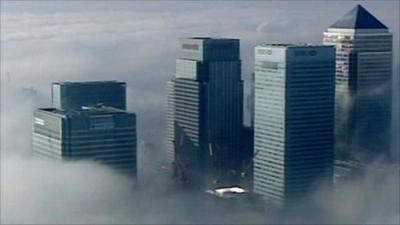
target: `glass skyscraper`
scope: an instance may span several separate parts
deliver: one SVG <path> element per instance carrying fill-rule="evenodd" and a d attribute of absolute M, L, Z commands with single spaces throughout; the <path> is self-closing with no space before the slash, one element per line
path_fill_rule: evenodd
<path fill-rule="evenodd" d="M 344 159 L 369 160 L 381 154 L 390 158 L 390 133 L 391 99 L 392 59 L 392 36 L 387 27 L 361 6 L 358 5 L 329 27 L 324 33 L 323 42 L 327 45 L 334 45 L 336 49 L 336 98 L 335 115 L 336 151 L 338 159 Z"/>
<path fill-rule="evenodd" d="M 298 45 L 284 44 L 265 44 L 255 47 L 255 102 L 254 125 L 254 159 L 253 188 L 254 192 L 261 195 L 268 201 L 280 204 L 284 204 L 300 197 L 304 197 L 315 182 L 326 179 L 328 183 L 333 181 L 334 115 L 334 83 L 335 49 L 331 46 Z"/>
<path fill-rule="evenodd" d="M 68 99 L 70 95 L 64 96 L 61 94 L 60 99 L 67 104 L 62 108 L 42 108 L 35 110 L 33 120 L 32 147 L 34 155 L 43 158 L 62 160 L 74 160 L 87 159 L 96 161 L 106 165 L 110 165 L 122 172 L 135 177 L 137 173 L 136 138 L 136 115 L 117 108 L 96 104 L 95 98 L 80 99 L 76 102 L 72 101 L 77 97 L 78 93 L 75 93 L 73 99 Z M 99 85 L 99 90 L 103 91 L 104 82 L 99 82 L 95 83 L 91 82 L 87 85 L 79 81 L 79 89 L 80 93 L 92 93 L 96 93 L 96 84 Z M 109 95 L 109 99 L 114 98 L 116 102 L 125 104 L 125 97 Z M 85 90 L 84 86 L 90 86 L 90 91 Z M 94 106 L 86 106 L 90 103 Z M 73 84 L 68 81 L 68 85 Z M 125 93 L 125 89 L 121 92 Z"/>
<path fill-rule="evenodd" d="M 176 176 L 183 180 L 195 183 L 210 180 L 218 181 L 227 176 L 228 171 L 233 172 L 240 163 L 240 139 L 243 123 L 243 83 L 241 79 L 241 63 L 239 51 L 239 39 L 208 38 L 195 37 L 182 39 L 180 43 L 179 57 L 176 61 L 176 72 L 174 76 L 168 83 L 167 139 L 168 154 L 170 159 L 173 160 Z"/>
<path fill-rule="evenodd" d="M 247 103 L 246 107 L 250 115 L 250 126 L 253 127 L 254 123 L 254 104 L 255 80 L 255 76 L 254 72 L 252 72 L 250 78 L 250 92 L 248 96 L 247 97 Z"/>

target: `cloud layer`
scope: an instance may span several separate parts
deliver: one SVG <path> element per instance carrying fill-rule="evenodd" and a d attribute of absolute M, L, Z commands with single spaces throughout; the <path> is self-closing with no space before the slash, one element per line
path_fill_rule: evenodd
<path fill-rule="evenodd" d="M 276 41 L 285 42 L 321 42 L 322 31 L 333 21 L 315 18 L 337 18 L 336 12 L 298 10 L 251 7 L 224 7 L 186 11 L 162 10 L 158 12 L 122 11 L 107 11 L 33 14 L 29 13 L 1 13 L 1 223 L 8 223 L 218 223 L 271 223 L 275 222 L 320 223 L 398 223 L 398 170 L 390 167 L 384 169 L 385 173 L 378 173 L 374 164 L 364 177 L 343 184 L 333 207 L 323 187 L 319 188 L 311 198 L 321 216 L 315 216 L 309 211 L 300 206 L 292 211 L 291 221 L 284 221 L 278 217 L 242 204 L 230 207 L 220 207 L 195 194 L 176 190 L 170 179 L 170 174 L 160 169 L 159 164 L 164 158 L 164 146 L 165 82 L 173 75 L 178 37 L 187 36 L 225 36 L 241 38 L 243 76 L 246 81 L 253 68 L 253 46 L 259 43 Z M 33 108 L 50 106 L 50 82 L 62 80 L 110 80 L 110 78 L 128 82 L 128 108 L 138 114 L 139 156 L 139 187 L 134 188 L 131 180 L 101 165 L 91 162 L 77 162 L 63 163 L 33 159 L 30 154 L 31 117 Z M 397 41 L 399 29 L 391 25 Z M 398 52 L 395 52 L 394 62 L 398 62 Z M 395 64 L 395 74 L 398 74 L 398 64 Z"/>

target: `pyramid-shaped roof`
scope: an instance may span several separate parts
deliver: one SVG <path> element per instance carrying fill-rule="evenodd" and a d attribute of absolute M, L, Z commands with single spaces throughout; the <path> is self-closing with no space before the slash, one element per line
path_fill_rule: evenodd
<path fill-rule="evenodd" d="M 386 29 L 388 28 L 375 17 L 364 8 L 360 5 L 357 5 L 340 19 L 330 26 L 330 28 L 338 28 L 359 29 Z"/>

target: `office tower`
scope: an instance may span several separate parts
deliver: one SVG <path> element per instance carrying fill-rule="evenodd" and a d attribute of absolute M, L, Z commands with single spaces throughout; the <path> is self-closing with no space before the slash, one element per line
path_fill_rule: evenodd
<path fill-rule="evenodd" d="M 242 154 L 241 156 L 242 160 L 242 166 L 241 175 L 243 179 L 242 186 L 248 189 L 252 189 L 253 164 L 254 148 L 254 108 L 255 86 L 255 73 L 253 72 L 250 77 L 249 94 L 247 97 L 247 102 L 246 107 L 248 111 L 250 119 L 250 126 L 244 126 L 242 130 L 241 144 Z"/>
<path fill-rule="evenodd" d="M 240 163 L 240 139 L 243 120 L 243 83 L 241 79 L 241 62 L 239 52 L 239 39 L 208 38 L 195 37 L 181 40 L 179 54 L 176 64 L 176 73 L 168 84 L 168 102 L 167 129 L 168 152 L 174 153 L 174 161 L 175 175 L 183 181 L 207 184 L 207 180 L 220 181 L 227 177 L 228 170 L 233 172 Z"/>
<path fill-rule="evenodd" d="M 168 81 L 166 90 L 167 92 L 167 100 L 166 121 L 167 121 L 166 128 L 166 137 L 167 135 L 166 142 L 166 148 L 167 146 L 166 156 L 168 163 L 173 163 L 175 159 L 175 144 L 174 139 L 175 141 L 175 136 L 174 107 L 174 82 L 172 81 Z"/>
<path fill-rule="evenodd" d="M 254 127 L 250 126 L 251 127 L 245 126 L 242 129 L 242 135 L 240 141 L 241 141 L 240 150 L 241 148 L 241 153 L 239 157 L 241 158 L 241 164 L 240 168 L 241 176 L 241 182 L 237 184 L 249 190 L 253 189 L 252 188 L 253 166 L 254 144 Z"/>
<path fill-rule="evenodd" d="M 75 109 L 68 107 L 68 109 L 56 108 L 42 108 L 35 110 L 33 120 L 32 147 L 34 155 L 43 158 L 62 160 L 77 160 L 84 159 L 93 160 L 103 164 L 112 166 L 122 172 L 135 177 L 137 173 L 136 138 L 136 115 L 117 108 L 97 104 L 93 101 L 87 101 L 96 106 L 83 106 L 79 109 Z M 75 107 L 77 103 L 64 98 L 63 101 Z M 116 102 L 124 102 L 124 99 L 120 99 L 116 96 L 110 96 L 115 98 Z M 85 93 L 82 87 L 86 85 L 82 83 L 79 89 L 80 93 Z M 91 93 L 96 93 L 93 89 Z"/>
<path fill-rule="evenodd" d="M 300 197 L 304 197 L 314 183 L 326 179 L 328 183 L 333 180 L 334 116 L 334 81 L 335 49 L 331 46 L 298 45 L 284 44 L 265 44 L 255 47 L 255 107 L 254 130 L 254 169 L 253 188 L 254 192 L 261 195 L 268 201 L 284 205 Z"/>
<path fill-rule="evenodd" d="M 357 5 L 342 18 L 329 27 L 324 33 L 323 42 L 327 45 L 334 45 L 336 49 L 336 81 L 335 130 L 336 158 L 343 160 L 352 159 L 367 161 L 380 154 L 390 157 L 390 133 L 391 99 L 392 59 L 392 36 L 387 27 L 361 6 Z"/>
<path fill-rule="evenodd" d="M 52 104 L 54 108 L 66 110 L 72 109 L 76 110 L 81 108 L 81 106 L 94 106 L 97 104 L 103 104 L 103 105 L 120 109 L 126 110 L 126 82 L 108 81 L 94 81 L 92 82 L 56 82 L 52 83 Z"/>
<path fill-rule="evenodd" d="M 253 127 L 254 125 L 254 101 L 255 83 L 255 75 L 254 71 L 251 75 L 250 80 L 250 93 L 247 98 L 247 110 L 249 111 L 250 115 L 250 126 Z"/>

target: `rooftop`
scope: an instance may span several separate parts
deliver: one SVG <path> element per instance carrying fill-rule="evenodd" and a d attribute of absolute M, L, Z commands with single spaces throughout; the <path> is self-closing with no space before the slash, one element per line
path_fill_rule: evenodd
<path fill-rule="evenodd" d="M 62 115 L 74 115 L 87 114 L 94 115 L 111 114 L 115 114 L 126 113 L 126 111 L 119 109 L 102 105 L 97 105 L 99 106 L 92 107 L 82 106 L 81 110 L 63 110 L 55 108 L 40 108 L 39 110 L 45 111 Z"/>
<path fill-rule="evenodd" d="M 121 82 L 114 80 L 111 80 L 107 81 L 65 81 L 53 82 L 53 84 L 66 85 L 85 85 L 98 84 L 115 83 L 123 83 L 125 82 Z"/>
<path fill-rule="evenodd" d="M 182 39 L 192 39 L 196 40 L 213 41 L 230 40 L 240 40 L 236 38 L 220 37 L 207 37 L 195 36 L 193 37 L 186 37 Z"/>
<path fill-rule="evenodd" d="M 369 12 L 363 7 L 361 5 L 357 5 L 340 19 L 330 26 L 330 28 L 361 29 L 387 29 L 387 27 Z"/>
<path fill-rule="evenodd" d="M 259 45 L 259 46 L 266 47 L 276 47 L 281 48 L 298 47 L 331 47 L 333 46 L 319 44 L 303 43 L 264 43 Z"/>
<path fill-rule="evenodd" d="M 190 39 L 198 39 L 202 40 L 213 39 L 210 37 L 190 37 Z"/>
<path fill-rule="evenodd" d="M 289 43 L 265 43 L 260 45 L 262 46 L 277 47 L 286 47 L 293 46 L 293 44 Z"/>

